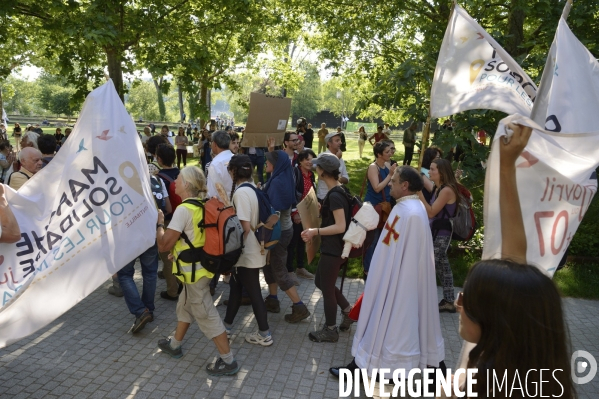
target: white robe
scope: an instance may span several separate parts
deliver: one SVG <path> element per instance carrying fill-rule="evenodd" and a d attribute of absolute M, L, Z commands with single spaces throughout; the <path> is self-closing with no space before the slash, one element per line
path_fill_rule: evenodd
<path fill-rule="evenodd" d="M 444 358 L 444 341 L 441 333 L 435 274 L 433 242 L 428 218 L 423 204 L 416 198 L 406 198 L 394 207 L 382 232 L 372 259 L 365 290 L 356 332 L 353 340 L 352 353 L 358 366 L 372 372 L 373 368 L 403 369 L 424 368 L 428 365 L 436 367 Z M 396 240 L 386 227 L 392 225 L 397 215 L 398 219 L 393 230 L 400 235 Z"/>

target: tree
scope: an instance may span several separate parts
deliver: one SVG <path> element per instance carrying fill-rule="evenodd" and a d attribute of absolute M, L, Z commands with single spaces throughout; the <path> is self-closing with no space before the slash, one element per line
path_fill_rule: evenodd
<path fill-rule="evenodd" d="M 292 99 L 291 111 L 293 115 L 299 115 L 308 118 L 314 117 L 320 110 L 322 99 L 322 93 L 320 75 L 317 66 L 312 63 L 303 63 L 301 66 L 304 76 L 299 88 L 291 91 L 290 95 Z"/>
<path fill-rule="evenodd" d="M 127 110 L 136 120 L 141 117 L 143 120 L 150 121 L 164 121 L 166 117 L 166 110 L 163 117 L 159 111 L 158 103 L 156 100 L 156 93 L 152 83 L 147 81 L 137 80 L 132 83 L 128 93 L 126 105 Z"/>

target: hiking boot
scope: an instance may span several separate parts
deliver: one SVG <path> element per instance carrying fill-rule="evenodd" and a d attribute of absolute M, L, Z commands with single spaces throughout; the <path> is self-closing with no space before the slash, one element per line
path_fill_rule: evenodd
<path fill-rule="evenodd" d="M 332 331 L 326 325 L 320 330 L 309 333 L 309 339 L 314 342 L 337 342 L 339 338 L 339 334 L 336 326 Z"/>
<path fill-rule="evenodd" d="M 135 322 L 131 330 L 132 333 L 136 333 L 140 331 L 144 328 L 146 324 L 152 321 L 153 321 L 153 315 L 146 309 L 140 316 L 136 318 Z"/>
<path fill-rule="evenodd" d="M 108 289 L 108 293 L 117 297 L 123 297 L 124 295 L 118 279 L 112 279 L 112 284 Z"/>
<path fill-rule="evenodd" d="M 442 299 L 438 305 L 439 311 L 440 312 L 456 313 L 456 308 L 454 304 L 444 299 Z"/>
<path fill-rule="evenodd" d="M 206 367 L 207 373 L 212 376 L 220 376 L 235 375 L 239 370 L 239 365 L 235 359 L 230 365 L 225 363 L 220 357 L 215 363 L 211 364 Z"/>
<path fill-rule="evenodd" d="M 246 336 L 245 340 L 249 343 L 264 346 L 269 346 L 273 344 L 274 342 L 270 333 L 269 332 L 268 336 L 264 337 L 258 332 L 260 331 L 256 331 Z"/>
<path fill-rule="evenodd" d="M 160 339 L 158 342 L 158 346 L 162 351 L 163 352 L 170 355 L 171 357 L 176 358 L 180 358 L 183 356 L 181 347 L 180 345 L 177 349 L 173 349 L 170 344 L 171 343 L 171 339 L 170 337 L 167 339 Z"/>
<path fill-rule="evenodd" d="M 342 315 L 342 321 L 339 326 L 339 330 L 343 332 L 348 331 L 351 329 L 351 324 L 355 323 L 355 321 L 353 320 L 348 316 L 349 312 L 347 314 L 342 311 L 341 313 Z"/>
<path fill-rule="evenodd" d="M 161 298 L 169 300 L 174 301 L 178 300 L 178 295 L 173 297 L 174 296 L 170 296 L 167 291 L 161 291 L 160 296 Z"/>
<path fill-rule="evenodd" d="M 292 305 L 292 313 L 290 314 L 285 315 L 284 320 L 290 323 L 297 323 L 309 317 L 310 313 L 307 308 L 305 304 L 300 304 L 298 305 Z"/>
<path fill-rule="evenodd" d="M 280 305 L 279 300 L 274 298 L 267 297 L 265 298 L 265 302 L 266 310 L 269 312 L 276 313 L 280 313 Z"/>
<path fill-rule="evenodd" d="M 289 276 L 293 282 L 295 286 L 299 286 L 300 285 L 300 281 L 299 280 L 294 272 L 288 272 Z"/>
<path fill-rule="evenodd" d="M 313 280 L 315 276 L 304 268 L 299 268 L 297 269 L 296 270 L 296 275 L 299 277 L 306 279 L 311 279 Z"/>

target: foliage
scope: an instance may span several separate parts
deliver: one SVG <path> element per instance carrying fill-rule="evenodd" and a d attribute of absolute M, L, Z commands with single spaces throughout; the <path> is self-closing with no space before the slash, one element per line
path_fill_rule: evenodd
<path fill-rule="evenodd" d="M 156 92 L 153 83 L 146 81 L 134 81 L 131 86 L 127 97 L 126 106 L 127 111 L 133 116 L 134 120 L 141 118 L 146 121 L 162 120 L 158 107 L 158 103 L 156 100 Z"/>
<path fill-rule="evenodd" d="M 338 77 L 334 77 L 323 83 L 323 108 L 332 112 L 336 117 L 353 115 L 357 108 L 357 100 L 356 93 L 357 87 L 353 85 L 351 80 Z"/>
<path fill-rule="evenodd" d="M 300 66 L 305 76 L 298 89 L 290 91 L 290 96 L 292 99 L 291 111 L 293 115 L 297 115 L 305 117 L 309 119 L 315 116 L 320 110 L 320 105 L 322 101 L 322 94 L 320 77 L 318 69 L 316 65 L 312 63 L 305 63 Z"/>
<path fill-rule="evenodd" d="M 25 115 L 39 115 L 43 114 L 43 110 L 38 103 L 37 99 L 39 96 L 41 88 L 38 82 L 32 82 L 13 76 L 9 76 L 6 80 L 3 90 L 4 102 L 4 107 L 7 113 Z"/>

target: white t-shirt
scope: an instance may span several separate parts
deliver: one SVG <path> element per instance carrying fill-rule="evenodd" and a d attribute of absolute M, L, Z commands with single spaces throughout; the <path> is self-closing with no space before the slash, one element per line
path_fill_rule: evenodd
<path fill-rule="evenodd" d="M 241 187 L 236 189 L 233 196 L 233 203 L 235 207 L 238 218 L 242 221 L 249 221 L 252 229 L 255 229 L 259 222 L 259 203 L 255 192 L 249 187 Z M 253 231 L 251 230 L 244 241 L 244 247 L 241 255 L 235 267 L 260 268 L 266 264 L 266 251 L 263 256 L 260 252 L 260 245 Z M 251 184 L 255 187 L 254 182 L 248 182 Z"/>

